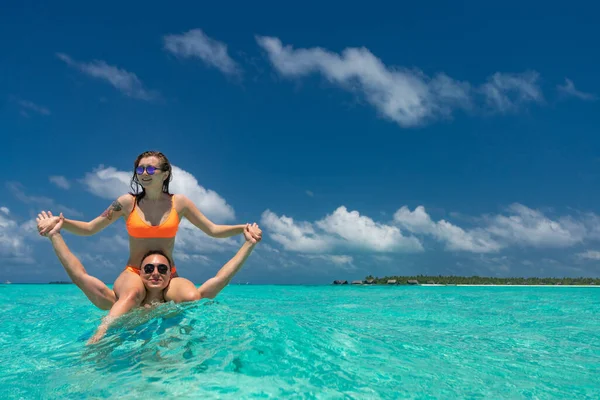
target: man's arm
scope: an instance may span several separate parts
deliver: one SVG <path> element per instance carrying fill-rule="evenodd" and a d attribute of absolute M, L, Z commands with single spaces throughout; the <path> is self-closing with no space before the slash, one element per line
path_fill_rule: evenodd
<path fill-rule="evenodd" d="M 238 251 L 236 255 L 223 266 L 218 272 L 215 277 L 211 278 L 198 288 L 200 298 L 214 298 L 231 280 L 241 268 L 255 247 L 257 242 L 250 232 L 250 225 L 247 225 L 243 231 L 246 241 Z M 260 230 L 255 224 L 251 227 L 260 232 Z"/>

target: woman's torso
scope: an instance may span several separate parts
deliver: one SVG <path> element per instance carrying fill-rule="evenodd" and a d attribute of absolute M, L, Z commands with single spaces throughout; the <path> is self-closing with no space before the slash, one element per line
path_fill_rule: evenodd
<path fill-rule="evenodd" d="M 158 201 L 151 201 L 143 199 L 138 203 L 134 198 L 129 208 L 129 212 L 124 217 L 126 224 L 126 228 L 129 235 L 130 253 L 127 265 L 139 267 L 142 258 L 149 250 L 160 250 L 164 252 L 173 260 L 172 254 L 175 242 L 175 235 L 178 229 L 182 214 L 182 205 L 177 195 L 172 195 L 164 194 L 162 198 Z"/>

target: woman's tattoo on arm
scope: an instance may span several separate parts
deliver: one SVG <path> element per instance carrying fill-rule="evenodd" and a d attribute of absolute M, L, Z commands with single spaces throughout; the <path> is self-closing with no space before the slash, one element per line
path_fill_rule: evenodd
<path fill-rule="evenodd" d="M 114 211 L 121 211 L 122 209 L 122 205 L 116 200 L 100 215 L 107 218 L 111 221 Z"/>

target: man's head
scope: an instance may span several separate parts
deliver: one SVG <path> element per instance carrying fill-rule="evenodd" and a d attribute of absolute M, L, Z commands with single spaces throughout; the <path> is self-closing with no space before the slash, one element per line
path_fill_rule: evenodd
<path fill-rule="evenodd" d="M 159 250 L 152 250 L 145 254 L 141 260 L 140 269 L 140 276 L 146 289 L 165 289 L 169 284 L 171 277 L 171 262 L 168 256 L 163 252 Z"/>

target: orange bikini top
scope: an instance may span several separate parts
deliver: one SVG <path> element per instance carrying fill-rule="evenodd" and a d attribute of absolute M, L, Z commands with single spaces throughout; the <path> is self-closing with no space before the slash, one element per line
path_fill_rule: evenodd
<path fill-rule="evenodd" d="M 162 224 L 155 226 L 151 225 L 142 220 L 135 206 L 137 199 L 134 199 L 134 207 L 126 221 L 126 229 L 130 236 L 138 238 L 174 238 L 178 230 L 178 226 L 180 221 L 178 214 L 174 206 L 173 199 L 173 195 L 171 198 L 172 206 L 168 217 Z"/>

